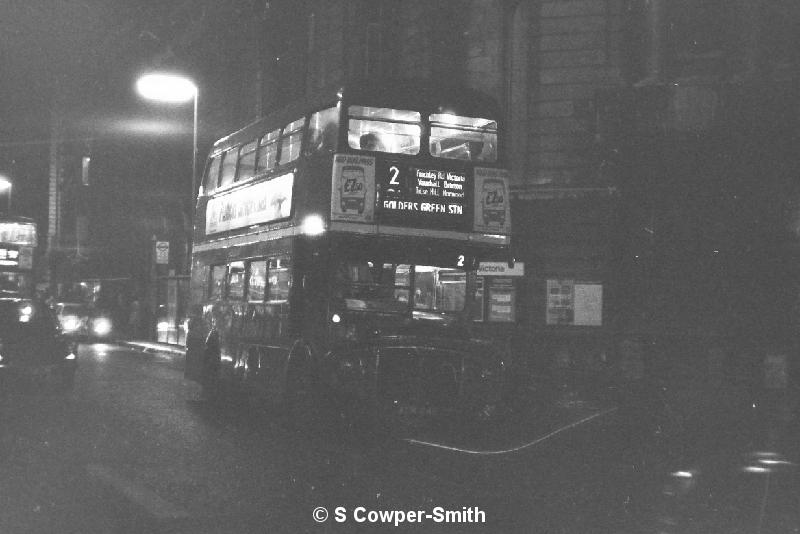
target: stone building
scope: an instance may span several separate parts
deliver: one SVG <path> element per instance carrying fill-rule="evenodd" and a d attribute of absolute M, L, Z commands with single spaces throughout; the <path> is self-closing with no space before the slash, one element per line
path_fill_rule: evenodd
<path fill-rule="evenodd" d="M 523 0 L 276 0 L 268 2 L 206 3 L 205 16 L 172 43 L 168 54 L 199 75 L 201 134 L 204 145 L 300 95 L 347 81 L 387 76 L 418 77 L 462 83 L 495 96 L 506 114 L 505 156 L 513 177 L 515 257 L 526 264 L 526 276 L 520 287 L 519 347 L 527 347 L 525 357 L 538 363 L 589 363 L 619 354 L 621 347 L 671 347 L 702 348 L 735 334 L 783 345 L 790 343 L 797 290 L 792 264 L 799 230 L 795 178 L 797 166 L 797 96 L 793 86 L 797 68 L 799 6 L 790 0 Z"/>

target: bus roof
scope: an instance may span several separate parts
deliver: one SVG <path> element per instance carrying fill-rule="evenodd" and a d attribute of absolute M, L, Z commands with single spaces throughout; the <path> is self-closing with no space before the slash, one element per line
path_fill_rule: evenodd
<path fill-rule="evenodd" d="M 499 119 L 499 108 L 495 100 L 488 95 L 477 90 L 448 83 L 437 83 L 424 79 L 398 78 L 358 83 L 354 82 L 341 86 L 330 86 L 309 96 L 272 111 L 261 118 L 234 132 L 216 141 L 213 146 L 212 152 L 223 150 L 243 141 L 251 139 L 264 132 L 265 128 L 278 128 L 311 112 L 335 105 L 338 101 L 343 101 L 346 105 L 355 104 L 370 106 L 417 110 L 425 114 L 444 112 L 465 116 L 492 119 Z"/>
<path fill-rule="evenodd" d="M 28 217 L 22 216 L 18 216 L 0 215 L 0 222 L 20 223 L 24 223 L 37 224 L 35 219 Z"/>

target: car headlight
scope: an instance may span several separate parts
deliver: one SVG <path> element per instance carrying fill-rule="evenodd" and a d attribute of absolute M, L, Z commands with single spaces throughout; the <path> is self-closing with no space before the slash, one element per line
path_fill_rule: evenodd
<path fill-rule="evenodd" d="M 112 327 L 111 321 L 109 319 L 102 317 L 95 319 L 92 325 L 92 330 L 95 335 L 102 336 L 108 335 L 111 331 Z"/>
<path fill-rule="evenodd" d="M 71 332 L 79 329 L 81 325 L 81 320 L 76 316 L 70 315 L 62 317 L 61 322 L 62 329 L 66 332 Z"/>

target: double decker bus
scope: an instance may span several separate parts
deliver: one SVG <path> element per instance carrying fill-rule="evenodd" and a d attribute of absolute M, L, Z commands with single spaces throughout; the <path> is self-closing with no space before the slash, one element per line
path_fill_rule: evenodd
<path fill-rule="evenodd" d="M 16 216 L 2 216 L 0 220 L 0 293 L 20 295 L 26 297 L 32 297 L 35 291 L 34 268 L 34 253 L 38 243 L 36 222 L 31 218 Z"/>
<path fill-rule="evenodd" d="M 503 341 L 515 319 L 515 289 L 508 279 L 479 275 L 480 266 L 510 263 L 511 222 L 508 175 L 498 161 L 498 111 L 492 99 L 473 90 L 435 87 L 411 80 L 391 84 L 340 88 L 312 102 L 287 107 L 216 142 L 209 156 L 197 202 L 191 276 L 191 318 L 188 329 L 186 375 L 224 390 L 240 392 L 296 410 L 317 392 L 381 421 L 402 417 L 454 414 L 476 416 L 492 414 L 500 400 L 508 354 Z"/>

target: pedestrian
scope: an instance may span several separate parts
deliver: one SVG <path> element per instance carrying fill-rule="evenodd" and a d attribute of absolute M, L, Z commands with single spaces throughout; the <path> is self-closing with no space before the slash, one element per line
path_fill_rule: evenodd
<path fill-rule="evenodd" d="M 134 339 L 138 338 L 141 320 L 141 315 L 140 304 L 138 300 L 134 299 L 130 306 L 130 309 L 128 321 L 128 334 L 129 338 Z"/>

